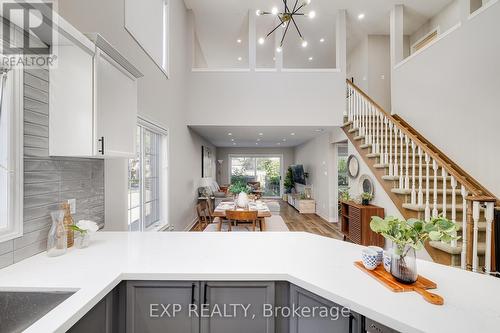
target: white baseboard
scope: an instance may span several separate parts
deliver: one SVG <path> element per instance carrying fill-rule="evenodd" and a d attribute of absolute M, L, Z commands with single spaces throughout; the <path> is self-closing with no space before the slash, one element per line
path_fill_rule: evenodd
<path fill-rule="evenodd" d="M 185 231 L 190 231 L 194 226 L 197 222 L 198 220 L 197 216 L 184 230 Z"/>

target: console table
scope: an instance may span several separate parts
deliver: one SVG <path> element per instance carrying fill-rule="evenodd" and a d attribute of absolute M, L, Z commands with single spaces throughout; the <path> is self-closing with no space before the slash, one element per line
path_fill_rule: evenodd
<path fill-rule="evenodd" d="M 341 231 L 344 236 L 344 241 L 348 240 L 354 243 L 367 246 L 372 245 L 383 247 L 385 242 L 384 237 L 372 231 L 370 227 L 370 223 L 372 216 L 378 216 L 384 219 L 384 209 L 380 207 L 372 205 L 363 205 L 350 201 L 340 201 L 341 211 L 340 209 L 341 217 Z"/>

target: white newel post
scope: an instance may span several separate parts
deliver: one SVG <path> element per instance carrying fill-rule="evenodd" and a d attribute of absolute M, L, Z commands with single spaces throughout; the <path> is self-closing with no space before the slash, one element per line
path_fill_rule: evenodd
<path fill-rule="evenodd" d="M 473 261 L 472 268 L 473 272 L 477 272 L 478 270 L 478 231 L 480 212 L 480 202 L 476 201 L 473 201 L 473 209 L 472 214 L 474 223 L 473 226 Z"/>
<path fill-rule="evenodd" d="M 433 192 L 434 201 L 432 213 L 432 217 L 438 217 L 438 184 L 438 165 L 436 161 L 434 160 L 433 160 L 434 180 L 434 194 Z"/>
<path fill-rule="evenodd" d="M 485 273 L 490 275 L 491 269 L 491 258 L 492 240 L 492 236 L 493 228 L 492 228 L 494 216 L 494 202 L 487 202 L 486 205 L 485 217 L 486 221 L 486 238 L 485 261 Z"/>
<path fill-rule="evenodd" d="M 468 195 L 468 191 L 467 190 L 463 184 L 461 184 L 461 193 L 463 200 L 462 207 L 462 215 L 463 213 L 462 220 L 462 241 L 461 262 L 461 268 L 465 270 L 466 268 L 466 261 L 467 245 L 468 241 L 467 232 L 467 201 L 466 199 Z"/>
<path fill-rule="evenodd" d="M 426 193 L 425 214 L 425 221 L 429 222 L 431 217 L 430 200 L 430 157 L 426 152 L 425 156 L 426 170 Z"/>

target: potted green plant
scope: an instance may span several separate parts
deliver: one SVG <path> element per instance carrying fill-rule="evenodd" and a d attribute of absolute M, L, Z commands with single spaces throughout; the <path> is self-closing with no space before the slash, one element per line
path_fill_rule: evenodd
<path fill-rule="evenodd" d="M 287 170 L 284 181 L 284 186 L 286 194 L 291 193 L 291 191 L 294 187 L 293 173 L 291 168 L 290 166 Z"/>
<path fill-rule="evenodd" d="M 350 200 L 351 199 L 350 195 L 349 188 L 347 188 L 340 191 L 339 192 L 339 199 L 342 201 L 346 202 Z"/>
<path fill-rule="evenodd" d="M 431 218 L 428 222 L 416 219 L 405 220 L 394 217 L 387 217 L 384 219 L 374 216 L 370 223 L 370 227 L 373 231 L 382 235 L 393 242 L 393 247 L 391 265 L 391 273 L 399 282 L 410 284 L 415 282 L 418 278 L 416 263 L 416 251 L 423 250 L 426 240 L 450 242 L 459 238 L 456 235 L 457 228 L 455 223 L 441 216 L 435 218 Z"/>
<path fill-rule="evenodd" d="M 373 196 L 372 194 L 367 192 L 363 192 L 361 195 L 362 203 L 362 205 L 369 205 L 370 201 L 373 200 Z"/>

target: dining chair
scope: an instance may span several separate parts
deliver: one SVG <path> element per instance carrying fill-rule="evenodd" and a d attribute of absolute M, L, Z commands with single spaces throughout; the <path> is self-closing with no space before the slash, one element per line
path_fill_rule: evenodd
<path fill-rule="evenodd" d="M 228 220 L 229 224 L 229 231 L 232 231 L 231 224 L 232 226 L 232 222 L 248 222 L 252 223 L 253 229 L 253 231 L 255 231 L 257 223 L 258 223 L 258 211 L 254 210 L 227 210 L 226 213 L 226 219 Z"/>
<path fill-rule="evenodd" d="M 206 202 L 208 201 L 200 201 L 196 206 L 196 208 L 198 216 L 198 220 L 201 226 L 208 226 L 212 221 L 211 211 L 209 203 Z"/>

